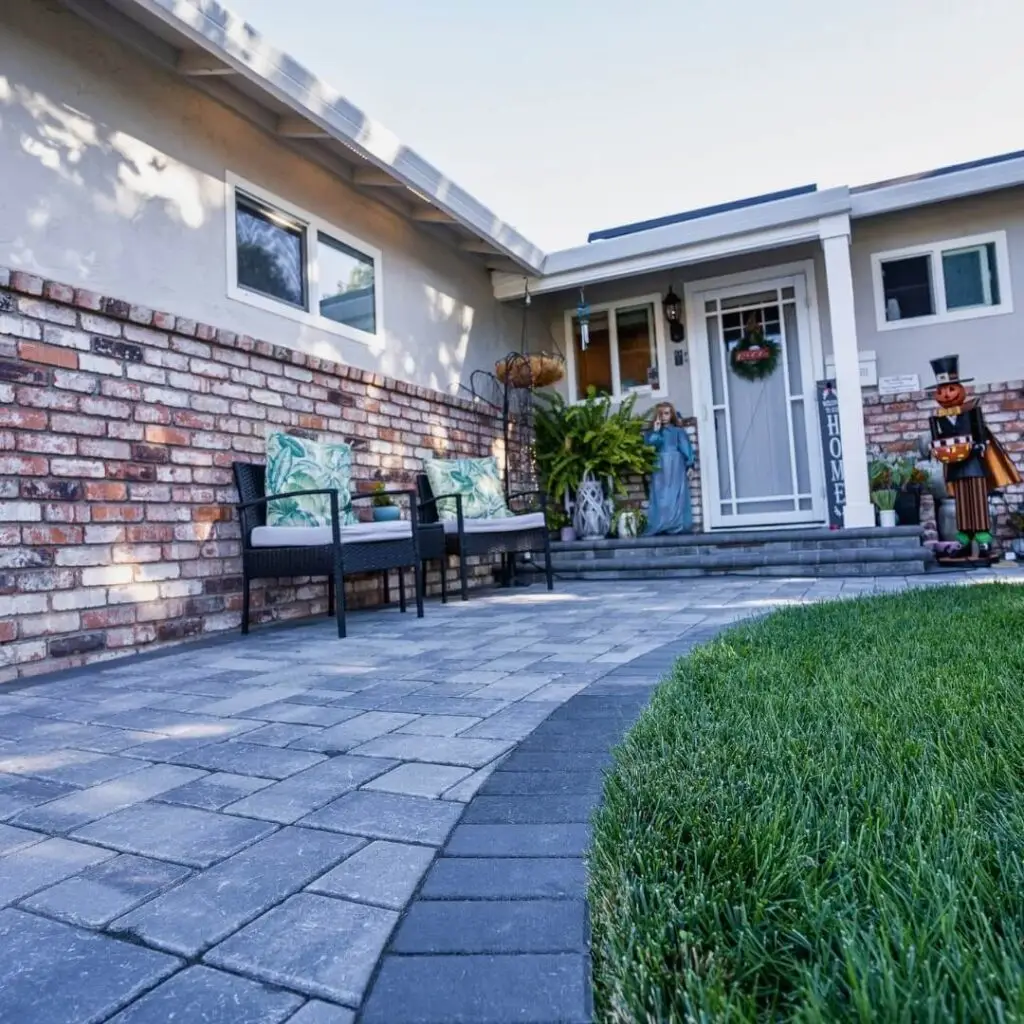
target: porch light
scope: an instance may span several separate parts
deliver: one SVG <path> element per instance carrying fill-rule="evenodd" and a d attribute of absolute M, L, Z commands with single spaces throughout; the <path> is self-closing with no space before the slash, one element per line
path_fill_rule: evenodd
<path fill-rule="evenodd" d="M 586 351 L 589 344 L 589 332 L 590 306 L 586 303 L 583 290 L 581 288 L 579 301 L 576 312 L 580 331 L 581 350 Z"/>
<path fill-rule="evenodd" d="M 670 285 L 669 290 L 663 300 L 663 310 L 670 329 L 670 336 L 672 341 L 678 343 L 685 339 L 685 329 L 682 320 L 682 301 L 674 292 Z"/>

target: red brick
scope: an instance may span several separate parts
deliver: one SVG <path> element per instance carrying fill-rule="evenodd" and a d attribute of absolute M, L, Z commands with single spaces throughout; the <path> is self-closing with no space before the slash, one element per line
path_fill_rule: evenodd
<path fill-rule="evenodd" d="M 143 507 L 136 505 L 94 505 L 91 509 L 92 520 L 97 523 L 112 522 L 137 523 L 143 519 L 145 511 Z"/>
<path fill-rule="evenodd" d="M 193 508 L 193 519 L 198 522 L 209 522 L 230 521 L 233 517 L 233 511 L 230 507 L 214 505 L 200 505 Z"/>
<path fill-rule="evenodd" d="M 165 444 L 185 446 L 190 445 L 191 437 L 187 431 L 165 426 L 151 425 L 145 429 L 145 438 L 148 443 L 155 444 Z"/>
<path fill-rule="evenodd" d="M 54 413 L 51 417 L 51 428 L 54 432 L 99 437 L 105 436 L 106 426 L 102 419 Z"/>
<path fill-rule="evenodd" d="M 44 282 L 42 278 L 20 271 L 14 271 L 10 277 L 10 286 L 13 291 L 39 296 L 43 295 Z"/>
<path fill-rule="evenodd" d="M 44 430 L 47 425 L 47 415 L 44 411 L 13 408 L 0 406 L 0 426 L 19 428 L 27 430 Z"/>
<path fill-rule="evenodd" d="M 26 433 L 17 435 L 17 447 L 23 451 L 48 454 L 67 455 L 74 455 L 77 451 L 77 442 L 75 438 L 53 433 Z"/>
<path fill-rule="evenodd" d="M 9 476 L 42 476 L 47 475 L 49 469 L 48 460 L 41 456 L 32 456 L 12 455 L 0 457 L 0 477 Z"/>
<path fill-rule="evenodd" d="M 81 544 L 83 540 L 83 528 L 75 526 L 27 525 L 22 528 L 22 542 L 27 545 L 54 545 Z"/>
<path fill-rule="evenodd" d="M 60 367 L 73 370 L 77 369 L 79 364 L 78 354 L 72 350 L 49 345 L 40 342 L 26 341 L 20 341 L 18 347 L 18 353 L 21 359 L 31 362 Z"/>
<path fill-rule="evenodd" d="M 126 540 L 132 543 L 149 542 L 168 543 L 173 541 L 174 535 L 174 528 L 169 525 L 147 523 L 142 525 L 130 526 L 126 528 Z"/>
<path fill-rule="evenodd" d="M 14 620 L 0 620 L 0 643 L 5 643 L 13 641 L 16 637 L 17 632 Z"/>
<path fill-rule="evenodd" d="M 82 629 L 101 629 L 135 623 L 136 611 L 132 605 L 117 605 L 108 607 L 81 611 L 81 618 Z"/>
<path fill-rule="evenodd" d="M 115 502 L 127 500 L 127 485 L 123 483 L 109 482 L 94 482 L 90 481 L 85 483 L 85 495 L 87 500 L 92 501 Z"/>

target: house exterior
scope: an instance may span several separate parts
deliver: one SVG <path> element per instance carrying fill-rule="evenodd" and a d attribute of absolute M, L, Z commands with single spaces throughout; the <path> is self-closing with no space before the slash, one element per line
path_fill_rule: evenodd
<path fill-rule="evenodd" d="M 0 8 L 0 496 L 0 682 L 238 626 L 241 596 L 231 461 L 261 458 L 267 429 L 286 429 L 353 441 L 361 476 L 408 480 L 429 454 L 502 454 L 502 426 L 492 407 L 473 399 L 470 379 L 512 349 L 559 350 L 567 360 L 566 390 L 574 398 L 589 384 L 638 396 L 639 409 L 667 399 L 687 418 L 701 463 L 694 490 L 698 529 L 765 528 L 825 524 L 837 514 L 851 527 L 873 523 L 865 470 L 867 445 L 911 447 L 927 420 L 928 359 L 959 351 L 965 373 L 977 379 L 990 421 L 1017 457 L 1022 450 L 1024 351 L 1015 300 L 1024 295 L 1024 153 L 860 188 L 803 189 L 604 231 L 579 248 L 545 254 L 492 211 L 213 0 L 7 0 Z M 729 349 L 752 322 L 780 345 L 780 366 L 764 381 L 743 381 L 729 368 Z M 326 610 L 325 586 L 301 582 L 263 588 L 254 598 L 257 619 L 290 618 Z M 843 493 L 827 478 L 816 408 L 817 382 L 836 380 L 842 435 Z M 683 299 L 683 338 L 673 341 L 661 305 L 670 288 Z M 575 318 L 581 291 L 591 311 L 586 351 Z M 355 603 L 377 600 L 377 580 L 356 586 Z M 895 376 L 904 390 L 880 395 Z"/>

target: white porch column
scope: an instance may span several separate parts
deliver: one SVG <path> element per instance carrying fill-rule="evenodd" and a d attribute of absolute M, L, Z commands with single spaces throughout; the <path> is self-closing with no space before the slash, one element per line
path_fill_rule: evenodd
<path fill-rule="evenodd" d="M 844 512 L 844 526 L 848 528 L 874 526 L 875 514 L 870 499 L 863 411 L 850 250 L 850 227 L 848 215 L 825 218 L 819 224 L 824 255 L 843 452 L 843 467 L 846 497 Z"/>

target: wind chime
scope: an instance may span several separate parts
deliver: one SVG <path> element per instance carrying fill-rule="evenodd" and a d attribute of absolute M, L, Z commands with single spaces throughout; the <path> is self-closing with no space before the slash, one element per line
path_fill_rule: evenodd
<path fill-rule="evenodd" d="M 591 310 L 589 304 L 586 302 L 583 289 L 581 287 L 579 302 L 577 306 L 577 321 L 579 325 L 581 350 L 586 351 L 589 345 L 589 323 Z"/>

